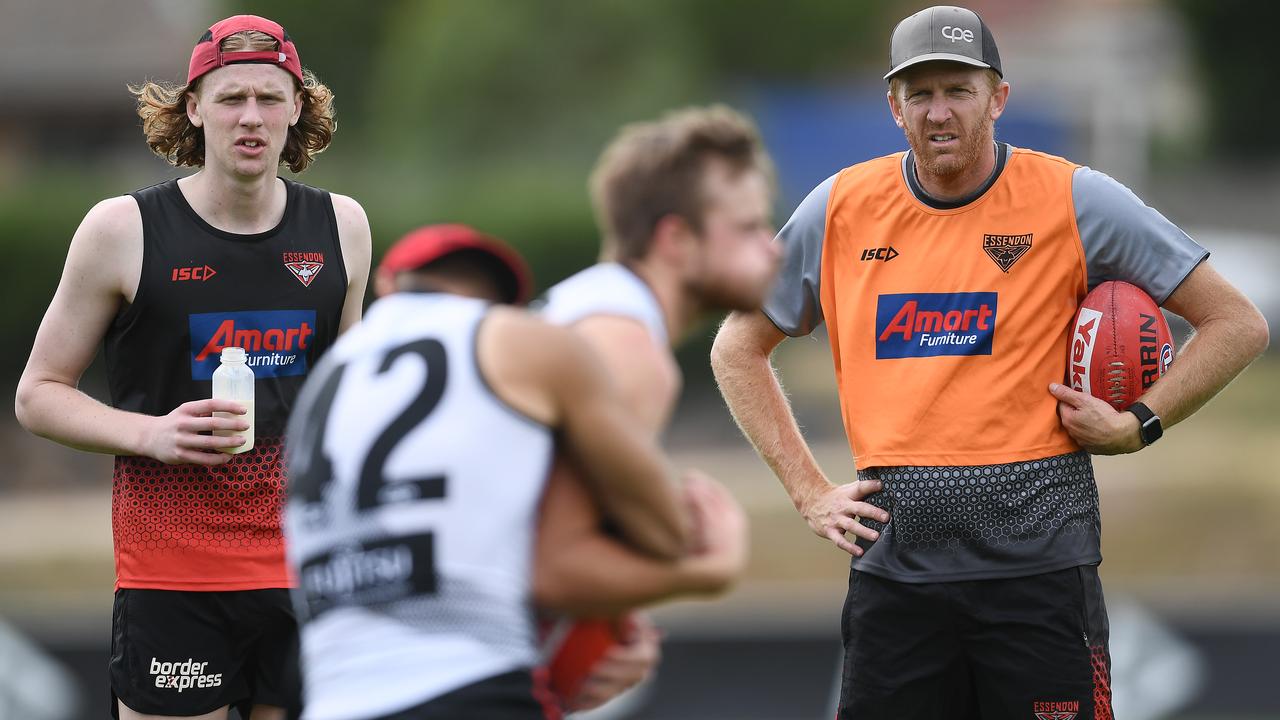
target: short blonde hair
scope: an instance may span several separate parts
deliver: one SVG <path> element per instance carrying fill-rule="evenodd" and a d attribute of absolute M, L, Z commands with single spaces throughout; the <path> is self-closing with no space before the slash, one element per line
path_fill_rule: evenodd
<path fill-rule="evenodd" d="M 658 120 L 625 125 L 602 154 L 590 178 L 590 190 L 596 217 L 603 235 L 605 256 L 620 261 L 643 258 L 648 252 L 657 223 L 669 214 L 683 217 L 696 231 L 701 229 L 706 202 L 702 192 L 702 181 L 709 163 L 722 161 L 734 175 L 755 169 L 772 179 L 772 166 L 755 125 L 743 115 L 723 105 L 675 110 Z"/>
<path fill-rule="evenodd" d="M 141 117 L 148 144 L 154 152 L 175 166 L 202 167 L 205 161 L 204 132 L 191 123 L 186 113 L 187 93 L 197 93 L 202 77 L 189 84 L 180 85 L 147 81 L 139 85 L 130 85 L 129 90 L 137 99 L 137 113 Z M 289 128 L 285 147 L 279 160 L 294 172 L 301 172 L 329 145 L 336 129 L 333 93 L 308 70 L 303 69 L 303 82 L 294 84 L 302 93 L 302 111 L 298 122 Z M 223 52 L 278 50 L 278 41 L 265 33 L 249 30 L 233 34 L 222 40 Z"/>

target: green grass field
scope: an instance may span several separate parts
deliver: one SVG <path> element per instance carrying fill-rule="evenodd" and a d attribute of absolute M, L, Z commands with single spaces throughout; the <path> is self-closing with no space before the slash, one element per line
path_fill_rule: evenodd
<path fill-rule="evenodd" d="M 1158 445 L 1134 455 L 1095 460 L 1102 501 L 1104 533 L 1104 575 L 1109 585 L 1209 614 L 1244 597 L 1272 606 L 1280 579 L 1280 451 L 1280 357 L 1258 362 L 1193 418 L 1172 429 Z M 13 425 L 0 434 L 9 456 L 38 458 L 28 463 L 29 472 L 45 474 L 75 473 L 94 479 L 76 491 L 8 493 L 0 504 L 0 612 L 75 605 L 79 597 L 95 598 L 110 589 L 113 577 L 109 506 L 110 459 L 74 453 L 28 435 Z M 752 520 L 752 557 L 747 578 L 729 602 L 766 612 L 776 599 L 803 613 L 808 593 L 824 609 L 831 592 L 842 593 L 848 559 L 841 552 L 811 534 L 774 477 L 742 441 L 730 445 L 681 450 L 677 464 L 703 468 L 727 483 L 746 507 Z M 820 393 L 832 398 L 829 362 L 820 343 L 799 344 L 811 357 L 788 358 L 790 375 L 803 368 L 813 387 L 790 383 L 797 395 Z M 842 436 L 814 444 L 820 462 L 833 478 L 852 476 L 853 465 Z M 37 478 L 23 486 L 38 489 L 45 484 Z"/>

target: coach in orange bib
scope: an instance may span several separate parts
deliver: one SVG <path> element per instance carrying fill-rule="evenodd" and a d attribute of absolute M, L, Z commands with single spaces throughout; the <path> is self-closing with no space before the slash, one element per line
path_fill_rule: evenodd
<path fill-rule="evenodd" d="M 854 556 L 842 622 L 845 657 L 838 717 L 863 720 L 923 718 L 1028 718 L 1047 708 L 1079 718 L 1110 718 L 1108 627 L 1097 570 L 1101 558 L 1098 497 L 1089 455 L 1135 452 L 1199 408 L 1256 357 L 1267 344 L 1267 325 L 1252 303 L 1211 268 L 1204 248 L 1110 177 L 1070 161 L 994 141 L 994 126 L 1010 97 L 993 35 L 978 15 L 964 8 L 937 5 L 902 20 L 891 38 L 888 104 L 911 149 L 846 168 L 821 184 L 802 202 L 779 235 L 785 266 L 764 311 L 731 315 L 716 338 L 712 360 L 722 391 L 741 427 L 782 482 L 813 531 Z M 1131 413 L 1063 386 L 1069 325 L 1087 290 L 1106 280 L 1128 280 L 1196 327 L 1196 338 Z M 858 480 L 835 484 L 817 467 L 770 366 L 770 353 L 785 338 L 805 335 L 827 323 L 845 427 L 856 461 Z M 1140 425 L 1137 412 L 1158 418 Z"/>

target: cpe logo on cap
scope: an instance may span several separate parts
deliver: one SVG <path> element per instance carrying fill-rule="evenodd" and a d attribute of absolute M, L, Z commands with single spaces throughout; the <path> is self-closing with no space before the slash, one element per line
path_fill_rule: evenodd
<path fill-rule="evenodd" d="M 920 63 L 938 61 L 948 61 L 992 70 L 1003 78 L 999 54 L 989 28 L 978 14 L 966 8 L 954 6 L 933 6 L 903 19 L 894 29 L 890 42 L 890 71 L 883 77 L 887 80 L 904 70 Z"/>

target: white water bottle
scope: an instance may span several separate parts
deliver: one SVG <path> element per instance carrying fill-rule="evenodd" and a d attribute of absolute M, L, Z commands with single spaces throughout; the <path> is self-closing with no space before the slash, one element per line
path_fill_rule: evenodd
<path fill-rule="evenodd" d="M 246 414 L 242 416 L 227 412 L 213 412 L 214 417 L 241 418 L 247 421 L 249 425 L 248 429 L 243 431 L 229 430 L 216 430 L 213 435 L 225 437 L 238 435 L 245 438 L 245 444 L 221 450 L 226 453 L 237 454 L 251 450 L 254 445 L 254 373 L 246 364 L 246 351 L 239 347 L 224 347 L 221 352 L 219 366 L 212 375 L 212 394 L 214 399 L 222 399 L 234 401 L 246 407 Z"/>

